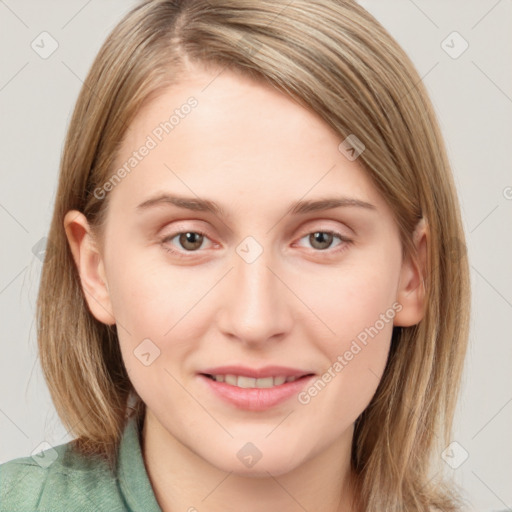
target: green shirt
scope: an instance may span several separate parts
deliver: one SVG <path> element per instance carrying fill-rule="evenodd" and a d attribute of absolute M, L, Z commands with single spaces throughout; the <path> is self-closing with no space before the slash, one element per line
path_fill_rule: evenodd
<path fill-rule="evenodd" d="M 15 459 L 0 465 L 0 512 L 127 512 L 161 512 L 152 488 L 145 468 L 141 450 L 139 433 L 135 419 L 131 418 L 127 423 L 120 443 L 118 463 L 113 476 L 105 462 L 97 458 L 89 458 L 79 455 L 68 447 L 70 443 L 62 444 L 34 455 Z"/>

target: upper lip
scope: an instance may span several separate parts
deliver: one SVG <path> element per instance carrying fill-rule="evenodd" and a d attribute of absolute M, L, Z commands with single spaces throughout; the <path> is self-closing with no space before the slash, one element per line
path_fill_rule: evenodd
<path fill-rule="evenodd" d="M 223 366 L 208 368 L 200 372 L 201 374 L 216 375 L 232 375 L 249 377 L 254 378 L 260 378 L 281 376 L 290 377 L 301 377 L 307 375 L 314 374 L 311 371 L 282 366 L 267 366 L 259 368 L 253 368 L 236 365 L 229 365 L 227 366 Z"/>

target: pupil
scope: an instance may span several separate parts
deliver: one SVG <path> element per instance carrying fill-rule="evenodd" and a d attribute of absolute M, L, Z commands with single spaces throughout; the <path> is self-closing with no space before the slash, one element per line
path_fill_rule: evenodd
<path fill-rule="evenodd" d="M 319 243 L 325 245 L 322 247 L 317 247 L 320 249 L 327 249 L 332 241 L 333 234 L 322 232 L 317 232 L 312 235 L 315 243 Z"/>
<path fill-rule="evenodd" d="M 180 237 L 180 242 L 183 247 L 191 250 L 196 249 L 200 247 L 202 243 L 202 235 L 197 233 L 191 232 L 185 232 Z M 194 242 L 194 240 L 197 236 L 197 238 Z"/>

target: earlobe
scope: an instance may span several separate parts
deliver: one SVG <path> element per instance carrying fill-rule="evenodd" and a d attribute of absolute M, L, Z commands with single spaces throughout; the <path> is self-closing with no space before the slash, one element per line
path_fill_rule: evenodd
<path fill-rule="evenodd" d="M 105 271 L 103 258 L 98 249 L 88 222 L 85 216 L 77 210 L 72 210 L 67 212 L 64 218 L 64 227 L 72 255 L 79 274 L 84 295 L 91 312 L 97 320 L 105 324 L 111 325 L 115 324 Z"/>
<path fill-rule="evenodd" d="M 424 315 L 426 294 L 424 280 L 426 269 L 428 242 L 429 236 L 428 225 L 423 217 L 417 224 L 413 237 L 413 240 L 417 255 L 416 259 L 409 255 L 403 262 L 400 274 L 400 279 L 397 294 L 397 302 L 401 303 L 402 309 L 396 314 L 393 325 L 405 327 L 415 325 L 420 322 Z"/>

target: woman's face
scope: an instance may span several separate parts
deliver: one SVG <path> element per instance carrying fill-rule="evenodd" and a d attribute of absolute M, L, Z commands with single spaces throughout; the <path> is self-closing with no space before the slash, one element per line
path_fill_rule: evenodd
<path fill-rule="evenodd" d="M 82 278 L 91 310 L 101 322 L 116 323 L 123 359 L 133 385 L 145 403 L 154 424 L 209 463 L 228 472 L 280 475 L 327 451 L 346 450 L 351 441 L 354 422 L 370 402 L 386 365 L 393 325 L 408 325 L 419 320 L 414 290 L 414 268 L 401 259 L 399 233 L 390 210 L 354 156 L 339 149 L 342 139 L 316 116 L 276 90 L 224 70 L 221 74 L 197 70 L 178 86 L 172 87 L 141 110 L 131 125 L 116 163 L 116 177 L 95 192 L 98 196 L 110 194 L 103 250 L 97 260 L 83 246 Z M 202 374 L 235 375 L 217 383 Z M 341 204 L 324 209 L 319 201 L 330 199 Z M 269 369 L 258 381 L 235 376 L 255 377 L 259 369 Z M 282 377 L 310 375 L 282 385 Z"/>

